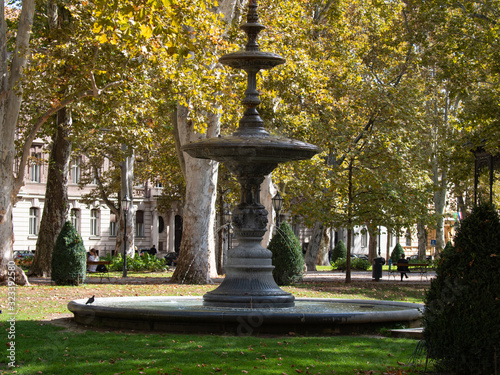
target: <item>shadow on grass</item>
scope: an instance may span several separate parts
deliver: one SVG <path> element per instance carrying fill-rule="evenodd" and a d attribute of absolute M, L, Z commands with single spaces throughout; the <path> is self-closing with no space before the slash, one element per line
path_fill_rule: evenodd
<path fill-rule="evenodd" d="M 262 374 L 287 374 L 298 373 L 321 374 L 331 373 L 340 374 L 394 374 L 417 373 L 416 369 L 405 365 L 417 344 L 415 340 L 372 337 L 340 336 L 326 337 L 297 337 L 293 336 L 277 337 L 251 337 L 200 335 L 155 334 L 96 331 L 81 329 L 71 330 L 38 321 L 17 321 L 16 326 L 16 368 L 8 368 L 7 359 L 3 356 L 0 365 L 1 370 L 15 370 L 17 374 L 114 374 L 128 373 L 133 374 L 206 374 L 219 372 L 225 374 L 255 373 Z M 1 327 L 4 332 L 7 323 L 2 321 Z"/>

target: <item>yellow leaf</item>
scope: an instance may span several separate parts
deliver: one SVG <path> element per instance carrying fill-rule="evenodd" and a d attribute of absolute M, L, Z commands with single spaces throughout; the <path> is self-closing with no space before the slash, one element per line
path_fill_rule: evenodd
<path fill-rule="evenodd" d="M 102 25 L 95 24 L 93 28 L 93 32 L 96 34 L 99 34 L 100 33 L 102 29 Z"/>
<path fill-rule="evenodd" d="M 141 25 L 140 27 L 141 31 L 141 35 L 148 39 L 152 36 L 153 32 L 152 28 L 150 26 L 146 25 Z"/>
<path fill-rule="evenodd" d="M 105 35 L 107 34 L 101 34 L 98 39 L 99 41 L 99 43 L 106 43 L 108 40 L 107 36 Z"/>

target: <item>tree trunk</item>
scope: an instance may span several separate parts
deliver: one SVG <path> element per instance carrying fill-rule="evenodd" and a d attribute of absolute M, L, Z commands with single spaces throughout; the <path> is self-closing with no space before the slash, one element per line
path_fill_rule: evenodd
<path fill-rule="evenodd" d="M 368 253 L 370 265 L 371 264 L 373 264 L 373 259 L 377 257 L 378 256 L 377 252 L 378 240 L 376 227 L 375 227 L 370 223 L 368 223 L 367 226 L 369 237 L 369 241 L 368 245 L 369 249 L 369 255 Z"/>
<path fill-rule="evenodd" d="M 135 156 L 133 150 L 130 150 L 128 146 L 124 144 L 121 145 L 124 159 L 121 163 L 121 189 L 120 193 L 122 201 L 126 196 L 129 200 L 129 206 L 126 216 L 125 214 L 123 205 L 122 203 L 121 212 L 120 225 L 122 234 L 126 234 L 125 243 L 125 251 L 128 256 L 133 257 L 135 256 L 135 250 L 134 246 L 135 238 L 134 222 L 135 210 L 133 203 L 133 190 L 134 168 Z M 126 226 L 126 233 L 123 232 Z"/>
<path fill-rule="evenodd" d="M 316 264 L 320 248 L 322 241 L 324 229 L 324 224 L 321 222 L 316 222 L 314 226 L 310 241 L 305 255 L 305 263 L 308 271 L 316 271 Z"/>
<path fill-rule="evenodd" d="M 346 272 L 345 283 L 351 283 L 351 261 L 352 235 L 352 222 L 353 214 L 352 210 L 353 200 L 353 170 L 354 158 L 351 158 L 348 167 L 348 205 L 347 209 L 348 217 L 347 245 L 346 266 Z"/>
<path fill-rule="evenodd" d="M 261 242 L 261 247 L 267 248 L 268 245 L 272 236 L 276 220 L 276 216 L 274 210 L 272 206 L 272 199 L 277 192 L 277 188 L 272 181 L 272 174 L 267 175 L 261 185 L 261 204 L 265 207 L 268 212 L 268 229 L 263 238 Z"/>
<path fill-rule="evenodd" d="M 424 261 L 425 261 L 426 257 L 427 237 L 427 231 L 424 223 L 420 220 L 417 222 L 417 226 L 418 248 L 418 256 L 419 260 Z"/>
<path fill-rule="evenodd" d="M 8 279 L 9 271 L 8 266 L 12 268 L 14 235 L 13 234 L 12 209 L 17 200 L 18 189 L 15 185 L 15 178 L 13 174 L 13 169 L 15 158 L 15 143 L 14 145 L 16 126 L 22 100 L 22 88 L 21 81 L 23 71 L 30 53 L 29 46 L 29 41 L 35 6 L 34 0 L 23 0 L 17 33 L 15 49 L 10 67 L 7 57 L 7 28 L 5 20 L 5 2 L 0 5 L 1 18 L 0 31 L 0 49 L 2 78 L 0 76 L 2 93 L 0 97 L 0 178 L 1 183 L 0 196 L 0 283 L 5 284 Z M 24 273 L 20 268 L 16 266 L 15 271 L 16 275 L 15 282 L 21 285 L 27 285 L 28 281 Z M 17 172 L 23 176 L 25 170 Z"/>
<path fill-rule="evenodd" d="M 390 240 L 392 235 L 392 231 L 391 228 L 387 228 L 387 232 L 386 249 L 386 261 L 388 265 L 391 253 L 391 242 Z"/>
<path fill-rule="evenodd" d="M 211 160 L 195 159 L 185 153 L 180 161 L 184 163 L 186 190 L 185 201 L 183 213 L 183 233 L 178 262 L 172 278 L 172 282 L 195 284 L 204 284 L 211 283 L 211 275 L 216 276 L 214 234 L 215 208 L 218 168 L 218 163 Z M 188 108 L 178 105 L 174 127 L 181 145 L 204 138 L 204 135 L 195 132 L 192 124 L 188 119 Z M 217 136 L 219 129 L 217 118 L 214 117 L 207 131 L 206 136 Z"/>
<path fill-rule="evenodd" d="M 438 165 L 438 161 L 435 156 L 433 159 L 433 173 L 432 177 L 435 191 L 434 194 L 434 201 L 435 211 L 437 216 L 436 227 L 436 242 L 435 255 L 439 254 L 444 248 L 445 244 L 444 217 L 446 204 L 447 194 L 447 174 L 445 170 L 439 171 Z"/>
<path fill-rule="evenodd" d="M 346 284 L 351 283 L 351 255 L 352 239 L 353 235 L 352 230 L 353 229 L 349 228 L 347 230 L 347 234 L 346 255 L 346 273 L 345 282 Z"/>
<path fill-rule="evenodd" d="M 183 216 L 183 233 L 179 255 L 179 260 L 171 280 L 179 283 L 202 284 L 211 283 L 211 277 L 217 277 L 215 257 L 214 225 L 215 221 L 215 205 L 217 190 L 218 162 L 210 160 L 194 159 L 179 149 L 183 145 L 207 137 L 214 137 L 220 134 L 220 115 L 213 113 L 208 114 L 210 118 L 205 134 L 197 133 L 188 118 L 188 109 L 178 103 L 176 113 L 172 117 L 178 157 L 186 181 L 186 192 Z M 237 5 L 237 0 L 221 0 L 215 11 L 223 13 L 225 22 L 230 25 L 235 15 L 234 9 Z"/>
<path fill-rule="evenodd" d="M 316 265 L 326 266 L 330 264 L 329 261 L 329 255 L 331 240 L 331 232 L 328 228 L 324 228 L 321 243 L 316 261 Z"/>
<path fill-rule="evenodd" d="M 47 180 L 44 207 L 38 235 L 34 260 L 29 272 L 30 275 L 48 277 L 51 272 L 51 265 L 52 251 L 58 235 L 67 218 L 68 208 L 68 198 L 67 189 L 68 173 L 72 146 L 69 140 L 69 130 L 72 125 L 72 120 L 71 109 L 67 107 L 63 107 L 57 112 L 53 139 L 51 151 L 49 156 Z M 47 0 L 47 22 L 51 33 L 60 28 L 58 21 L 60 11 L 55 0 Z M 62 24 L 66 25 L 71 21 L 68 17 Z M 61 87 L 61 93 L 67 92 L 66 87 Z M 63 66 L 61 76 L 64 76 L 65 69 Z M 66 17 L 70 14 L 67 10 L 65 13 Z"/>
<path fill-rule="evenodd" d="M 48 170 L 46 189 L 44 207 L 36 246 L 36 250 L 33 263 L 30 268 L 29 275 L 36 276 L 50 277 L 51 271 L 51 265 L 52 251 L 58 235 L 67 218 L 68 208 L 67 180 L 72 146 L 68 137 L 71 124 L 71 113 L 70 109 L 64 108 L 57 113 L 57 127 L 49 157 Z"/>

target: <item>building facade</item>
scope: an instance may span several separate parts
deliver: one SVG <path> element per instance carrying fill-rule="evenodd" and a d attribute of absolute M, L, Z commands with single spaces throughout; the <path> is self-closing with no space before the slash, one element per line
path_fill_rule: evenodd
<path fill-rule="evenodd" d="M 89 206 L 81 201 L 81 196 L 97 186 L 93 184 L 80 188 L 79 184 L 82 173 L 83 157 L 77 156 L 71 160 L 68 183 L 68 199 L 69 205 L 68 218 L 73 224 L 81 236 L 86 249 L 94 248 L 98 250 L 100 257 L 114 252 L 116 242 L 118 219 L 102 201 L 95 201 Z M 164 255 L 168 252 L 175 251 L 179 244 L 182 233 L 182 208 L 178 205 L 174 205 L 166 212 L 162 212 L 158 209 L 157 200 L 163 188 L 146 185 L 134 187 L 133 203 L 135 215 L 134 219 L 135 239 L 135 245 L 138 250 L 151 248 L 155 244 L 159 256 Z M 48 156 L 43 147 L 43 143 L 35 142 L 32 148 L 29 167 L 24 180 L 24 184 L 18 195 L 18 200 L 13 209 L 14 243 L 14 252 L 36 250 L 36 245 L 40 223 L 45 201 L 45 194 L 48 168 L 47 163 Z M 103 169 L 109 168 L 109 164 L 104 163 Z"/>

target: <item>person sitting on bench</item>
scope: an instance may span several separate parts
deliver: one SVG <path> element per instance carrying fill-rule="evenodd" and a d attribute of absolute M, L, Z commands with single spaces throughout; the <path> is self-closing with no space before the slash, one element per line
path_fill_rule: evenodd
<path fill-rule="evenodd" d="M 95 250 L 94 248 L 90 250 L 90 254 L 88 258 L 88 261 L 95 262 L 99 261 L 99 257 L 97 254 L 96 248 Z M 95 264 L 91 264 L 87 266 L 87 271 L 90 272 L 97 272 L 97 265 Z"/>
<path fill-rule="evenodd" d="M 403 263 L 407 264 L 409 263 L 404 254 L 402 254 L 401 259 L 398 260 L 398 263 L 397 270 L 401 272 L 401 281 L 403 280 L 403 276 L 407 278 L 408 278 L 407 272 L 409 271 L 408 266 L 403 266 L 405 265 L 400 266 L 399 264 Z"/>

